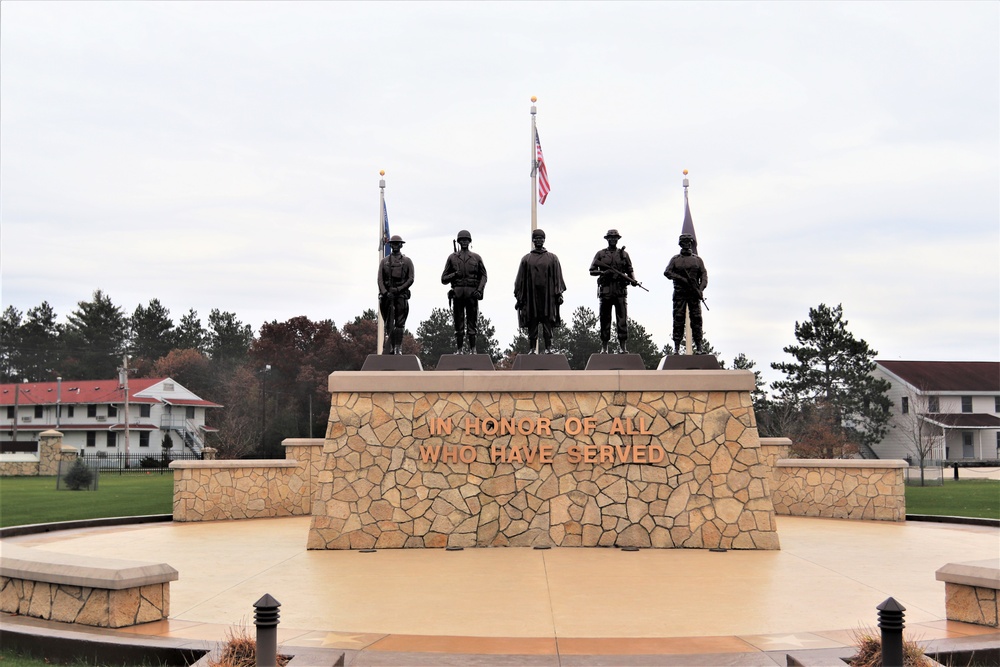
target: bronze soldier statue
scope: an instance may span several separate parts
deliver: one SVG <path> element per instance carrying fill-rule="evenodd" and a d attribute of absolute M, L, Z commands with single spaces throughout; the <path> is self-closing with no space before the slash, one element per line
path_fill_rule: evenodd
<path fill-rule="evenodd" d="M 681 252 L 672 258 L 666 268 L 664 275 L 674 283 L 673 302 L 673 338 L 675 354 L 679 354 L 681 340 L 684 336 L 685 316 L 686 308 L 690 315 L 694 352 L 700 354 L 703 346 L 703 338 L 701 304 L 704 300 L 703 294 L 708 282 L 707 272 L 703 260 L 692 252 L 694 240 L 690 234 L 681 234 L 679 241 Z"/>
<path fill-rule="evenodd" d="M 379 300 L 380 310 L 385 323 L 389 347 L 384 353 L 400 355 L 404 330 L 408 313 L 408 301 L 410 297 L 410 287 L 414 281 L 414 270 L 412 261 L 401 253 L 401 247 L 405 243 L 399 235 L 393 235 L 389 241 L 392 253 L 382 259 L 379 266 L 378 278 Z"/>
<path fill-rule="evenodd" d="M 443 284 L 450 284 L 449 299 L 453 312 L 456 346 L 456 355 L 464 352 L 463 339 L 467 342 L 469 354 L 476 354 L 477 322 L 478 318 L 479 302 L 483 297 L 487 276 L 485 266 L 480 255 L 469 250 L 472 235 L 466 230 L 461 230 L 456 237 L 460 248 L 448 257 L 441 279 Z"/>
<path fill-rule="evenodd" d="M 607 354 L 609 350 L 611 319 L 612 308 L 615 312 L 617 338 L 620 353 L 627 353 L 628 326 L 627 305 L 627 287 L 639 285 L 634 277 L 632 263 L 624 248 L 618 248 L 617 243 L 621 237 L 616 229 L 610 229 L 604 237 L 608 243 L 608 247 L 597 252 L 589 269 L 590 275 L 598 277 L 598 286 L 600 333 L 602 347 L 601 352 Z"/>
<path fill-rule="evenodd" d="M 534 248 L 521 259 L 514 287 L 515 307 L 519 315 L 519 326 L 527 329 L 530 349 L 529 354 L 535 354 L 538 337 L 538 326 L 542 326 L 545 354 L 552 354 L 552 328 L 560 323 L 559 307 L 563 302 L 563 294 L 566 289 L 561 270 L 561 265 L 557 256 L 544 248 L 545 234 L 543 230 L 537 229 L 532 232 L 532 241 Z"/>

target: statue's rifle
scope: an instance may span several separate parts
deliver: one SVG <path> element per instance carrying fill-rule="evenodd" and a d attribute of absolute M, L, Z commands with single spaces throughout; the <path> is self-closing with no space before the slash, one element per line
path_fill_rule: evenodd
<path fill-rule="evenodd" d="M 610 271 L 625 279 L 630 284 L 638 287 L 648 292 L 650 291 L 643 286 L 641 282 L 637 281 L 626 274 L 612 267 L 602 263 L 598 262 L 595 264 L 600 268 Z"/>
<path fill-rule="evenodd" d="M 697 293 L 698 297 L 704 306 L 706 310 L 710 310 L 699 283 L 692 280 L 690 276 L 685 269 L 683 272 L 679 271 L 675 271 L 675 275 L 677 275 L 683 280 Z"/>

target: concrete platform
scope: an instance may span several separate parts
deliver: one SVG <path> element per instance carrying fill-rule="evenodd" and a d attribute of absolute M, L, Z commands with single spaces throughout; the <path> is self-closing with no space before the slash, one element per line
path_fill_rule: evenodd
<path fill-rule="evenodd" d="M 281 602 L 279 640 L 284 646 L 343 651 L 348 665 L 486 664 L 493 665 L 737 665 L 785 665 L 789 652 L 810 664 L 835 664 L 837 655 L 849 655 L 855 630 L 876 625 L 876 606 L 891 595 L 906 608 L 906 635 L 938 649 L 953 646 L 1000 647 L 998 629 L 946 621 L 944 585 L 934 579 L 936 570 L 949 562 L 995 558 L 1000 547 L 1000 530 L 991 527 L 922 523 L 890 523 L 778 517 L 782 551 L 641 550 L 633 553 L 611 548 L 538 550 L 513 548 L 446 550 L 306 551 L 309 517 L 222 522 L 153 524 L 84 529 L 7 538 L 2 543 L 87 556 L 165 561 L 181 573 L 171 587 L 170 620 L 119 630 L 86 630 L 93 635 L 194 644 L 222 640 L 232 625 L 252 625 L 252 603 L 267 592 Z M 5 615 L 0 620 L 5 631 L 19 626 L 52 633 L 81 632 L 81 628 Z"/>

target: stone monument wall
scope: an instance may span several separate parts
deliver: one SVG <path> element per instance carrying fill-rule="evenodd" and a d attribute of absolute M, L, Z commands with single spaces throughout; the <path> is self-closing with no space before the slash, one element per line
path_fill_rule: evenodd
<path fill-rule="evenodd" d="M 908 464 L 901 460 L 826 459 L 782 459 L 775 462 L 772 498 L 776 514 L 786 515 L 893 521 L 904 521 L 906 512 L 904 471 Z"/>
<path fill-rule="evenodd" d="M 314 500 L 308 548 L 325 549 L 471 546 L 617 546 L 756 549 L 779 549 L 770 492 L 770 469 L 763 462 L 749 391 L 754 387 L 752 373 L 745 371 L 492 372 L 352 372 L 331 374 L 332 408 Z"/>

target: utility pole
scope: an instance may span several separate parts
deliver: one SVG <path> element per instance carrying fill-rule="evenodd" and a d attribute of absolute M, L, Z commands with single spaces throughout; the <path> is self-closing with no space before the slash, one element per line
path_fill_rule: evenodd
<path fill-rule="evenodd" d="M 125 446 L 125 468 L 129 467 L 130 440 L 129 417 L 130 402 L 128 380 L 128 375 L 130 370 L 128 367 L 128 354 L 123 354 L 123 367 L 119 368 L 120 376 L 120 382 L 123 388 L 124 394 L 124 424 Z"/>

